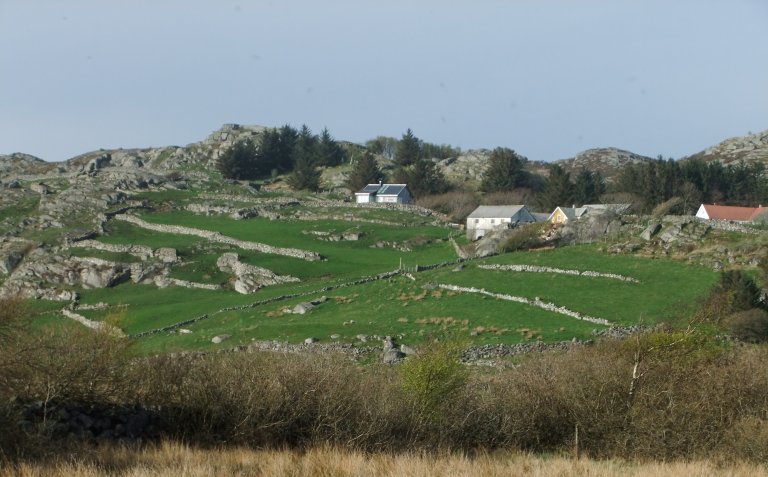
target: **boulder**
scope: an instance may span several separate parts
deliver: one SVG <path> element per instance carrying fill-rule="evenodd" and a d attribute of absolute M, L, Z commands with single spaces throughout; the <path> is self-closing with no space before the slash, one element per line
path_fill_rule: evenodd
<path fill-rule="evenodd" d="M 10 274 L 16 267 L 20 263 L 23 258 L 23 254 L 19 251 L 15 250 L 4 251 L 0 249 L 0 274 Z"/>
<path fill-rule="evenodd" d="M 304 340 L 304 344 L 311 345 L 309 344 L 313 344 L 319 341 L 317 338 L 313 337 L 309 337 Z"/>
<path fill-rule="evenodd" d="M 178 261 L 177 252 L 175 248 L 165 247 L 156 249 L 153 253 L 153 256 L 158 259 L 164 263 L 172 263 Z"/>
<path fill-rule="evenodd" d="M 646 228 L 641 234 L 640 237 L 648 242 L 661 228 L 661 223 L 653 223 Z"/>
<path fill-rule="evenodd" d="M 305 314 L 315 308 L 315 305 L 310 302 L 304 302 L 296 305 L 291 311 L 291 313 L 296 314 L 301 314 L 301 315 Z"/>
<path fill-rule="evenodd" d="M 409 346 L 402 344 L 400 347 L 400 351 L 407 356 L 409 356 L 417 354 L 416 350 L 413 348 Z"/>
<path fill-rule="evenodd" d="M 395 349 L 389 349 L 384 352 L 382 356 L 382 360 L 384 364 L 395 364 L 403 360 L 407 356 L 399 350 Z"/>
<path fill-rule="evenodd" d="M 223 335 L 219 335 L 212 337 L 211 342 L 215 344 L 219 344 L 225 341 L 231 337 L 231 335 L 225 334 L 221 334 Z"/>

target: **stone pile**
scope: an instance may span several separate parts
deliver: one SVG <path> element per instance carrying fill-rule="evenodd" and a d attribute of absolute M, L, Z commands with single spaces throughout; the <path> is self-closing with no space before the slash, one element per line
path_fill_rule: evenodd
<path fill-rule="evenodd" d="M 278 275 L 268 269 L 244 263 L 239 260 L 239 256 L 235 253 L 224 253 L 217 261 L 217 266 L 222 271 L 234 274 L 236 278 L 234 284 L 235 291 L 242 294 L 250 294 L 263 287 L 278 284 L 296 282 L 301 281 L 297 278 L 289 275 Z"/>

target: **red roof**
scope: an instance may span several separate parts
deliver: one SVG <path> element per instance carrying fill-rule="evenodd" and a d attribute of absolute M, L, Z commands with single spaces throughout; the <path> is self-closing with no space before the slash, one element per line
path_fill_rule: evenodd
<path fill-rule="evenodd" d="M 759 215 L 768 210 L 767 208 L 761 206 L 756 208 L 750 207 L 724 206 L 716 205 L 702 204 L 709 218 L 710 219 L 719 220 L 750 221 L 754 219 Z"/>

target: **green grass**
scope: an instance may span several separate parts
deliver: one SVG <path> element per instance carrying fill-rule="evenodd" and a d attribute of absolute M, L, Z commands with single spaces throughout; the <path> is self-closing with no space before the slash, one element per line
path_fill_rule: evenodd
<path fill-rule="evenodd" d="M 320 288 L 395 269 L 402 263 L 408 267 L 455 260 L 454 250 L 446 239 L 450 229 L 426 225 L 408 227 L 337 220 L 278 220 L 256 219 L 236 221 L 224 216 L 201 216 L 183 212 L 144 213 L 143 218 L 147 221 L 216 231 L 238 239 L 312 251 L 321 254 L 326 260 L 313 262 L 277 255 L 241 250 L 233 246 L 211 243 L 197 237 L 148 231 L 125 222 L 110 221 L 106 235 L 98 239 L 106 242 L 176 248 L 184 264 L 173 266 L 171 277 L 206 283 L 225 283 L 231 278 L 217 269 L 216 261 L 223 252 L 237 252 L 243 261 L 273 270 L 277 274 L 298 276 L 302 282 L 266 287 L 246 297 L 228 289 L 213 291 L 176 288 L 159 289 L 152 285 L 123 284 L 107 290 L 80 290 L 83 303 L 105 302 L 114 305 L 127 305 L 120 324 L 129 335 L 168 326 L 206 313 L 212 318 L 187 326 L 192 334 L 165 333 L 139 339 L 137 345 L 145 353 L 190 349 L 212 349 L 265 340 L 300 342 L 311 335 L 328 343 L 332 334 L 339 334 L 339 342 L 357 342 L 357 334 L 402 336 L 401 342 L 415 345 L 430 336 L 451 333 L 469 336 L 472 331 L 478 334 L 469 338 L 474 344 L 517 343 L 541 340 L 548 342 L 589 338 L 593 330 L 603 327 L 523 304 L 473 294 L 423 289 L 430 282 L 481 288 L 494 292 L 541 299 L 621 325 L 649 324 L 686 317 L 717 280 L 717 274 L 705 268 L 673 261 L 605 254 L 593 246 L 575 246 L 540 252 L 517 252 L 469 262 L 458 272 L 451 266 L 416 274 L 415 282 L 402 277 L 323 292 Z M 478 264 L 526 264 L 621 274 L 638 279 L 641 283 L 629 283 L 605 278 L 539 273 L 523 273 L 479 269 Z M 249 304 L 284 294 L 314 292 L 309 296 L 276 302 L 239 311 L 219 312 L 222 308 Z M 305 315 L 283 314 L 283 309 L 324 294 L 330 299 Z M 363 233 L 361 240 L 332 242 L 305 232 L 316 231 L 338 234 L 352 230 Z M 82 312 L 90 319 L 103 319 L 115 310 Z M 408 246 L 413 251 L 401 251 L 391 247 L 371 248 L 379 242 L 393 242 L 397 246 Z M 218 346 L 211 343 L 212 336 L 229 333 L 233 338 Z M 391 218 L 390 211 L 376 210 L 377 214 Z"/>
<path fill-rule="evenodd" d="M 112 252 L 95 249 L 74 247 L 68 249 L 69 254 L 76 257 L 87 258 L 91 257 L 118 263 L 134 263 L 141 262 L 141 259 L 126 252 Z"/>

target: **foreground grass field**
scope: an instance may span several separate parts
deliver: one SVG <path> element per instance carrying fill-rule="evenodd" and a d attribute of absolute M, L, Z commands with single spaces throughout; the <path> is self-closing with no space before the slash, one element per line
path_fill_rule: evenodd
<path fill-rule="evenodd" d="M 677 462 L 633 462 L 618 460 L 573 459 L 557 456 L 543 457 L 525 453 L 503 452 L 470 456 L 458 454 L 410 454 L 364 453 L 324 447 L 301 451 L 289 450 L 277 451 L 230 448 L 224 449 L 197 449 L 177 443 L 167 443 L 142 449 L 102 446 L 79 458 L 55 460 L 51 462 L 29 462 L 0 468 L 0 477 L 64 477 L 129 476 L 133 477 L 156 476 L 183 476 L 188 477 L 220 475 L 237 476 L 264 476 L 349 477 L 366 476 L 374 477 L 405 476 L 409 477 L 452 476 L 470 477 L 533 476 L 543 477 L 566 476 L 612 477 L 617 476 L 653 477 L 667 476 L 728 477 L 744 476 L 755 477 L 768 476 L 765 466 L 754 464 L 720 464 L 709 461 Z"/>

